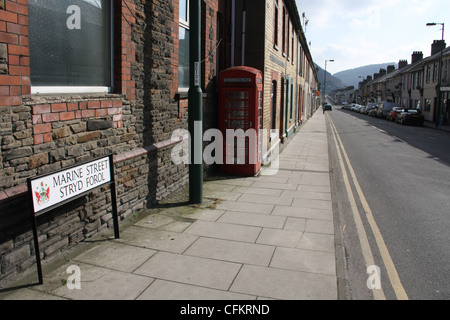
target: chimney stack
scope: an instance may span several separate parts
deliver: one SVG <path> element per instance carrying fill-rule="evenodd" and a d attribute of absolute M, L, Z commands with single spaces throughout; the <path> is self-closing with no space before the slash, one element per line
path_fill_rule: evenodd
<path fill-rule="evenodd" d="M 432 46 L 431 55 L 435 55 L 435 54 L 439 53 L 446 48 L 446 44 L 444 40 L 434 40 Z"/>
<path fill-rule="evenodd" d="M 394 71 L 395 71 L 395 65 L 390 65 L 388 66 L 387 67 L 387 72 L 388 74 Z"/>
<path fill-rule="evenodd" d="M 416 52 L 413 52 L 411 59 L 411 64 L 413 64 L 417 62 L 422 60 L 423 58 L 423 52 L 418 51 L 414 51 Z"/>
<path fill-rule="evenodd" d="M 407 60 L 400 60 L 398 65 L 400 66 L 397 68 L 401 69 L 407 66 L 408 66 L 408 64 Z"/>

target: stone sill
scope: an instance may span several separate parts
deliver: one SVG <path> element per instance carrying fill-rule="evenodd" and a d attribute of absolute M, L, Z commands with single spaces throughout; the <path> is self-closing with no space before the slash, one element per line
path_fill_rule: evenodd
<path fill-rule="evenodd" d="M 32 105 L 50 103 L 66 102 L 75 101 L 81 101 L 104 100 L 120 100 L 124 99 L 124 96 L 120 94 L 108 93 L 74 93 L 70 94 L 38 94 L 24 95 L 22 100 L 24 105 Z"/>

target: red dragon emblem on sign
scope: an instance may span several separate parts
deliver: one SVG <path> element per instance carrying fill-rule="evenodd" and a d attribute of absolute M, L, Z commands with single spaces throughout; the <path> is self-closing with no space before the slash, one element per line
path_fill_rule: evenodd
<path fill-rule="evenodd" d="M 41 182 L 39 187 L 36 188 L 35 194 L 37 201 L 38 205 L 41 205 L 48 202 L 50 199 L 50 187 L 48 187 L 48 185 Z"/>

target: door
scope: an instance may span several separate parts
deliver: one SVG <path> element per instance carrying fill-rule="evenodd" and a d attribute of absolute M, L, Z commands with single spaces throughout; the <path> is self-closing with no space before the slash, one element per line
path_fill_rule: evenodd
<path fill-rule="evenodd" d="M 272 84 L 271 103 L 271 129 L 276 129 L 276 124 L 277 106 L 276 101 L 277 103 L 277 81 L 273 81 Z"/>
<path fill-rule="evenodd" d="M 284 78 L 282 78 L 281 82 L 281 86 L 280 101 L 281 99 L 280 106 L 280 115 L 279 132 L 279 136 L 281 140 L 283 137 L 283 131 L 284 119 L 284 115 L 285 93 L 284 95 L 285 89 L 285 82 Z"/>

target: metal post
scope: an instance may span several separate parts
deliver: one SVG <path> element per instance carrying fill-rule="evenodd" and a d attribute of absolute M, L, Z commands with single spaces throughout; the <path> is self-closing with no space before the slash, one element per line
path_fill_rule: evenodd
<path fill-rule="evenodd" d="M 39 284 L 43 284 L 43 275 L 41 261 L 39 244 L 37 226 L 36 216 L 34 210 L 33 198 L 32 194 L 31 179 L 28 179 L 27 181 L 29 197 L 29 202 L 31 217 L 32 227 L 34 242 L 35 254 L 36 260 L 36 264 L 38 276 L 38 280 Z"/>
<path fill-rule="evenodd" d="M 113 156 L 112 153 L 109 157 L 110 167 L 110 175 L 111 179 L 110 186 L 111 197 L 112 207 L 112 214 L 113 218 L 114 230 L 115 239 L 119 239 L 120 237 L 119 227 L 118 214 L 117 204 L 116 187 L 115 180 L 114 165 Z"/>
<path fill-rule="evenodd" d="M 191 141 L 190 147 L 189 182 L 189 190 L 190 202 L 194 204 L 199 204 L 203 202 L 203 115 L 201 81 L 201 0 L 189 0 L 190 29 L 190 86 L 188 96 L 189 100 L 188 111 L 188 124 Z"/>
<path fill-rule="evenodd" d="M 444 45 L 440 53 L 439 67 L 439 71 L 438 76 L 439 76 L 438 80 L 437 95 L 438 96 L 437 103 L 438 112 L 436 124 L 437 129 L 439 125 L 442 112 L 442 105 L 441 107 L 442 102 L 441 97 L 442 77 L 442 69 L 443 57 L 443 53 L 445 49 Z M 443 22 L 442 25 L 442 46 L 444 42 L 444 30 L 445 26 Z"/>
<path fill-rule="evenodd" d="M 323 93 L 322 100 L 323 108 L 326 102 L 326 84 L 327 68 L 327 62 L 334 62 L 334 60 L 325 60 L 325 64 L 324 77 L 324 82 Z"/>

